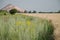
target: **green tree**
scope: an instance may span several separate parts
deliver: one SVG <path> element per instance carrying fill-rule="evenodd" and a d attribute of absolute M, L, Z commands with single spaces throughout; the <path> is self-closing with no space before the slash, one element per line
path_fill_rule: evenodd
<path fill-rule="evenodd" d="M 36 11 L 34 9 L 32 13 L 36 13 Z"/>
<path fill-rule="evenodd" d="M 60 10 L 57 12 L 60 13 Z"/>
<path fill-rule="evenodd" d="M 30 10 L 28 13 L 32 13 Z"/>
<path fill-rule="evenodd" d="M 14 14 L 18 12 L 16 9 L 12 9 L 8 12 L 11 14 Z"/>

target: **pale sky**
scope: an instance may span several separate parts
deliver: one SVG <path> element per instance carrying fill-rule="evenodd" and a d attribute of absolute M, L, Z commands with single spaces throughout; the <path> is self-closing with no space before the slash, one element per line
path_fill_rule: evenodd
<path fill-rule="evenodd" d="M 60 0 L 0 0 L 0 8 L 2 8 L 8 4 L 11 4 L 19 7 L 25 9 L 29 11 L 29 10 L 33 11 L 31 10 L 42 11 L 48 11 L 46 12 L 53 11 L 51 12 L 60 10 Z"/>

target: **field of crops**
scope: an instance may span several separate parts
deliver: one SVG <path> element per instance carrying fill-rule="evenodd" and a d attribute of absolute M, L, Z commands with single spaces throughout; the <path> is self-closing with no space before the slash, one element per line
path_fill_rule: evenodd
<path fill-rule="evenodd" d="M 52 24 L 51 21 L 44 19 L 36 17 L 31 16 L 27 16 L 22 14 L 11 15 L 9 14 L 7 15 L 0 15 L 0 40 L 54 40 L 53 35 L 53 29 L 54 29 Z"/>

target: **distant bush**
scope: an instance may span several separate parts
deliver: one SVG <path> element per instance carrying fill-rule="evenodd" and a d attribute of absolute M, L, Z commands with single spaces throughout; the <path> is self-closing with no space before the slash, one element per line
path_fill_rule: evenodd
<path fill-rule="evenodd" d="M 37 13 L 41 13 L 43 12 L 39 12 Z"/>
<path fill-rule="evenodd" d="M 60 13 L 60 10 L 57 12 Z"/>
<path fill-rule="evenodd" d="M 0 14 L 6 15 L 8 12 L 5 10 L 0 10 Z"/>
<path fill-rule="evenodd" d="M 32 13 L 36 13 L 35 9 Z"/>
<path fill-rule="evenodd" d="M 32 13 L 30 10 L 28 13 Z"/>
<path fill-rule="evenodd" d="M 8 12 L 11 14 L 14 14 L 18 12 L 16 9 L 12 9 Z"/>

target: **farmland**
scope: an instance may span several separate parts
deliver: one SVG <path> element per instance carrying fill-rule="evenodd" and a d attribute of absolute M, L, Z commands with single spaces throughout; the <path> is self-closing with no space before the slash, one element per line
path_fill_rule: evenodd
<path fill-rule="evenodd" d="M 56 13 L 51 14 L 47 13 L 43 14 L 45 13 L 37 14 L 39 13 L 35 14 L 24 14 L 27 15 L 37 17 L 45 19 L 51 20 L 53 24 L 55 29 L 54 30 L 55 40 L 60 40 L 60 14 Z"/>
<path fill-rule="evenodd" d="M 26 14 L 17 14 L 13 15 L 9 14 L 5 15 L 1 14 L 3 15 L 0 15 L 0 40 L 53 40 L 53 36 L 52 38 L 53 34 L 53 26 L 51 22 L 52 21 L 47 20 L 49 19 L 38 18 L 40 17 L 29 16 Z M 32 13 L 32 15 L 33 15 L 33 14 Z"/>

